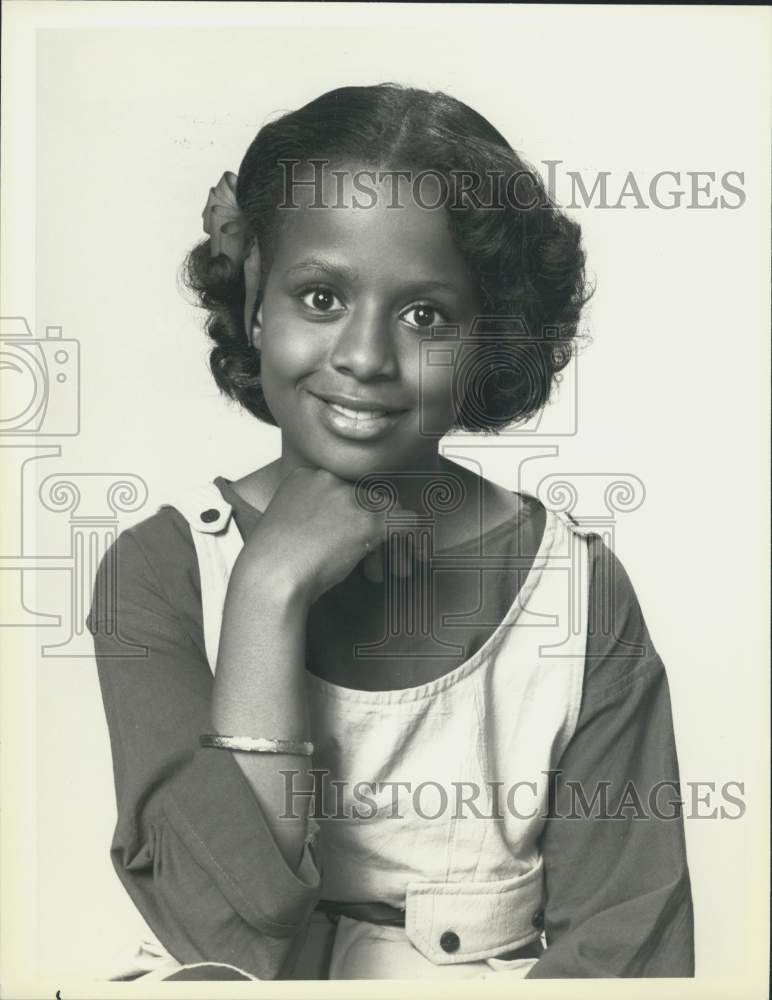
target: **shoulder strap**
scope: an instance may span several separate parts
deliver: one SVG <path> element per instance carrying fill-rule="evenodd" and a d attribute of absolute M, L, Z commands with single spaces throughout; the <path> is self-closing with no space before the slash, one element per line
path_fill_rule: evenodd
<path fill-rule="evenodd" d="M 190 527 L 198 561 L 201 589 L 202 617 L 206 652 L 211 670 L 215 672 L 223 610 L 230 574 L 237 557 L 243 546 L 243 540 L 232 513 L 232 506 L 225 500 L 214 482 L 209 482 L 183 492 L 172 504 L 186 519 Z"/>
<path fill-rule="evenodd" d="M 533 601 L 528 593 L 524 595 L 530 617 L 527 623 L 531 627 L 523 635 L 531 634 L 537 645 L 534 660 L 539 662 L 539 670 L 562 688 L 562 701 L 565 712 L 559 732 L 555 736 L 553 748 L 556 761 L 573 736 L 578 720 L 584 683 L 589 605 L 589 558 L 588 535 L 592 533 L 585 530 L 564 512 L 546 507 L 546 517 L 544 554 L 533 563 L 538 571 L 534 576 Z M 539 624 L 546 627 L 542 635 Z"/>

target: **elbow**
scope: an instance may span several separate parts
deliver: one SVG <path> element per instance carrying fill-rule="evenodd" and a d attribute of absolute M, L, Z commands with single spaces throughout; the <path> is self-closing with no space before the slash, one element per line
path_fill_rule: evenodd
<path fill-rule="evenodd" d="M 156 838 L 156 829 L 152 824 L 142 831 L 136 828 L 129 829 L 123 826 L 119 820 L 114 832 L 110 853 L 114 868 L 123 882 L 126 877 L 143 873 L 152 873 L 156 854 L 155 844 Z"/>
<path fill-rule="evenodd" d="M 305 850 L 296 873 L 254 857 L 248 881 L 234 878 L 200 840 L 190 843 L 165 816 L 151 823 L 143 824 L 143 830 L 118 826 L 111 850 L 112 861 L 121 883 L 155 935 L 178 962 L 225 962 L 262 979 L 279 979 L 288 957 L 292 954 L 318 900 L 320 878 L 310 849 Z"/>

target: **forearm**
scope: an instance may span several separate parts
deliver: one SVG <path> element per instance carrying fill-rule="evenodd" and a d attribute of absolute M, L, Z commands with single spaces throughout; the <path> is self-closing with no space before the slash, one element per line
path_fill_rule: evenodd
<path fill-rule="evenodd" d="M 212 701 L 212 725 L 215 732 L 225 735 L 304 739 L 309 738 L 305 678 L 305 660 L 307 605 L 296 590 L 280 582 L 244 569 L 237 563 L 231 576 L 223 614 L 220 642 Z M 293 869 L 299 863 L 308 831 L 307 812 L 286 800 L 286 781 L 281 771 L 294 770 L 292 786 L 295 791 L 310 790 L 310 758 L 305 756 L 234 751 L 234 757 L 258 801 L 285 860 Z"/>
<path fill-rule="evenodd" d="M 166 510 L 136 529 L 124 530 L 100 563 L 87 625 L 92 634 L 113 759 L 116 790 L 117 818 L 111 853 L 118 876 L 153 932 L 179 962 L 212 961 L 232 963 L 265 980 L 280 977 L 319 895 L 320 876 L 310 849 L 289 865 L 257 797 L 232 753 L 198 747 L 199 734 L 212 731 L 214 680 L 204 649 L 204 636 L 187 631 L 188 610 L 200 607 L 200 591 L 192 584 L 195 552 L 184 532 L 175 536 L 175 518 Z M 131 649 L 147 651 L 145 656 L 126 656 Z M 252 694 L 250 699 L 271 704 L 271 699 Z"/>

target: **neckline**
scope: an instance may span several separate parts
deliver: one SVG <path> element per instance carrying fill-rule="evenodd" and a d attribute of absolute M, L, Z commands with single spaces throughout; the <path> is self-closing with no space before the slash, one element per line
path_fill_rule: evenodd
<path fill-rule="evenodd" d="M 330 682 L 307 671 L 306 675 L 311 686 L 326 697 L 351 702 L 378 704 L 392 704 L 417 701 L 430 698 L 441 692 L 449 689 L 474 673 L 488 658 L 493 649 L 503 641 L 507 629 L 511 628 L 520 616 L 539 580 L 554 542 L 558 519 L 554 513 L 545 507 L 546 520 L 539 546 L 526 578 L 500 623 L 483 644 L 471 657 L 452 670 L 438 678 L 422 684 L 404 688 L 394 688 L 371 691 L 348 687 Z"/>

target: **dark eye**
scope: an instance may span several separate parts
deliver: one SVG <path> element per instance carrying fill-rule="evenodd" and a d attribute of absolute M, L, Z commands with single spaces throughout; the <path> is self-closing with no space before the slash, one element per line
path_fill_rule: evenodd
<path fill-rule="evenodd" d="M 445 318 L 439 310 L 432 306 L 427 304 L 419 304 L 411 307 L 402 314 L 402 318 L 411 326 L 422 329 L 426 329 L 441 323 L 445 322 Z"/>
<path fill-rule="evenodd" d="M 340 301 L 334 293 L 327 288 L 317 287 L 309 290 L 302 295 L 301 299 L 306 306 L 311 309 L 318 312 L 328 312 L 342 307 Z"/>

